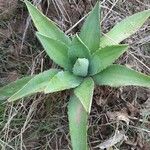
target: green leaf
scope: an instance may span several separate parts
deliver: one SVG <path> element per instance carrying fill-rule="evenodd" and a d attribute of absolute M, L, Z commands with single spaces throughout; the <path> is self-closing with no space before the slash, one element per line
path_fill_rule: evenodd
<path fill-rule="evenodd" d="M 19 90 L 33 78 L 33 76 L 28 76 L 30 77 L 24 77 L 21 79 L 19 79 L 1 88 L 0 89 L 0 100 L 4 100 L 11 96 L 17 92 Z"/>
<path fill-rule="evenodd" d="M 100 13 L 99 2 L 97 2 L 97 3 L 93 9 L 90 13 L 86 20 L 81 29 L 81 31 L 79 36 L 81 39 L 89 49 L 91 52 L 92 53 L 98 49 L 99 48 L 100 38 Z"/>
<path fill-rule="evenodd" d="M 83 107 L 80 101 L 77 97 L 73 95 L 73 97 L 72 95 L 69 101 L 68 107 L 68 111 L 69 125 L 69 126 L 71 138 L 72 146 L 73 150 L 88 150 L 87 137 L 88 121 L 88 115 L 84 108 Z"/>
<path fill-rule="evenodd" d="M 74 88 L 78 86 L 82 81 L 82 78 L 74 75 L 71 73 L 67 71 L 61 71 L 55 75 L 48 83 L 47 81 L 47 86 L 44 91 L 46 93 L 50 93 L 64 90 Z"/>
<path fill-rule="evenodd" d="M 36 34 L 44 48 L 47 53 L 52 60 L 59 65 L 64 68 L 68 70 L 72 68 L 71 62 L 68 56 L 68 47 L 64 44 L 59 41 L 52 39 L 43 35 L 39 33 Z"/>
<path fill-rule="evenodd" d="M 55 23 L 48 18 L 44 15 L 33 5 L 30 2 L 26 0 L 24 1 L 27 7 L 33 21 L 37 29 L 40 33 L 53 39 L 59 40 L 67 45 L 69 45 L 71 41 L 70 40 L 55 24 Z"/>
<path fill-rule="evenodd" d="M 89 77 L 90 78 L 86 78 L 80 85 L 80 86 L 77 87 L 74 91 L 74 93 L 78 99 L 79 99 L 83 106 L 85 110 L 89 113 L 90 113 L 91 109 L 92 100 L 93 96 L 94 87 L 94 83 L 93 79 Z"/>
<path fill-rule="evenodd" d="M 89 71 L 90 75 L 93 75 L 98 73 L 110 65 L 117 59 L 127 50 L 128 46 L 126 45 L 114 45 L 116 46 L 111 46 L 103 48 L 95 52 L 92 56 L 90 63 Z"/>
<path fill-rule="evenodd" d="M 31 95 L 38 92 L 43 92 L 45 88 L 46 87 L 48 82 L 58 71 L 59 70 L 54 69 L 50 69 L 52 70 L 45 71 L 37 75 L 36 74 L 34 78 L 33 78 L 22 87 L 14 94 L 8 99 L 9 102 L 14 101 L 18 99 L 22 98 L 26 96 Z"/>
<path fill-rule="evenodd" d="M 86 46 L 81 40 L 78 36 L 77 34 L 73 39 L 70 47 L 69 48 L 68 52 L 69 56 L 74 63 L 76 59 L 79 58 L 90 58 L 90 52 L 88 48 Z"/>
<path fill-rule="evenodd" d="M 94 81 L 99 85 L 106 85 L 114 87 L 123 86 L 127 86 L 132 85 L 137 86 L 150 87 L 150 76 L 148 76 L 144 74 L 138 72 L 134 70 L 127 68 L 124 66 L 116 65 L 112 65 L 93 77 Z"/>
<path fill-rule="evenodd" d="M 89 63 L 88 59 L 82 58 L 78 58 L 74 65 L 73 70 L 73 74 L 77 75 L 78 76 L 83 76 L 83 77 L 87 76 L 88 72 Z"/>
<path fill-rule="evenodd" d="M 101 38 L 100 42 L 100 46 L 103 47 L 113 45 L 119 44 L 119 43 L 133 34 L 137 31 L 139 30 L 139 29 L 150 16 L 150 10 L 147 10 L 140 12 L 128 17 L 127 18 L 123 20 L 112 28 L 106 35 Z"/>

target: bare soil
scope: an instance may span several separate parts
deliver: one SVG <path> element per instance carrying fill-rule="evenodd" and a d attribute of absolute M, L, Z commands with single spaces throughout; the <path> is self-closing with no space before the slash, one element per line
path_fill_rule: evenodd
<path fill-rule="evenodd" d="M 71 149 L 67 115 L 67 104 L 69 96 L 69 92 L 65 91 L 55 94 L 49 94 L 47 95 L 39 94 L 28 97 L 21 101 L 12 104 L 4 102 L 0 106 L 0 149 L 5 150 L 67 150 Z M 105 144 L 104 141 L 108 141 L 119 130 L 126 136 L 108 150 L 113 150 L 117 149 L 122 150 L 150 150 L 150 89 L 135 87 L 128 87 L 112 88 L 108 87 L 95 87 L 92 109 L 89 119 L 88 140 L 91 150 L 99 150 L 100 144 Z M 28 15 L 27 9 L 21 1 L 13 0 L 0 0 L 0 87 L 10 82 L 27 75 L 35 74 L 56 66 L 47 56 L 34 34 L 36 30 L 33 25 Z M 34 4 L 38 4 L 38 8 L 50 18 L 57 23 L 60 28 L 69 35 L 73 35 L 79 31 L 83 22 L 81 20 L 91 9 L 97 0 L 43 0 L 42 2 L 38 0 L 34 0 Z M 150 74 L 150 20 L 148 20 L 139 31 L 130 38 L 122 42 L 130 45 L 129 51 L 120 58 L 117 62 L 128 66 L 146 74 Z M 104 33 L 108 32 L 115 24 L 127 16 L 143 10 L 150 9 L 150 0 L 101 0 L 102 16 L 101 26 Z"/>

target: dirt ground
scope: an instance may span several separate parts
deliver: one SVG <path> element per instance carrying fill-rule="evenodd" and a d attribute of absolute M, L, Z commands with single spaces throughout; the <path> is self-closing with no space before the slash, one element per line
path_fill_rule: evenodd
<path fill-rule="evenodd" d="M 95 87 L 92 109 L 92 111 L 89 117 L 88 141 L 91 150 L 99 150 L 101 145 L 102 146 L 110 144 L 113 140 L 114 144 L 109 150 L 150 150 L 150 89 L 135 87 L 129 87 L 112 88 L 108 87 Z M 2 102 L 0 106 L 0 149 L 5 150 L 70 150 L 71 148 L 68 124 L 67 113 L 68 92 L 64 91 L 53 95 L 49 94 L 45 95 L 41 94 L 33 95 L 15 103 L 10 103 Z M 0 86 L 6 85 L 8 83 L 24 76 L 38 73 L 53 67 L 55 67 L 55 65 L 47 56 L 34 34 L 36 30 L 33 25 L 23 2 L 16 0 L 0 0 Z M 73 35 L 80 30 L 82 23 L 82 19 L 91 9 L 97 0 L 33 0 L 34 4 L 38 5 L 39 9 L 50 18 L 57 23 L 62 30 L 69 35 Z M 128 66 L 146 74 L 150 74 L 150 20 L 148 20 L 137 33 L 122 42 L 130 45 L 129 49 L 117 62 Z M 143 10 L 150 9 L 150 0 L 101 0 L 102 18 L 101 23 L 102 29 L 104 33 L 108 32 L 115 24 L 127 16 Z M 117 132 L 119 129 L 120 133 Z"/>

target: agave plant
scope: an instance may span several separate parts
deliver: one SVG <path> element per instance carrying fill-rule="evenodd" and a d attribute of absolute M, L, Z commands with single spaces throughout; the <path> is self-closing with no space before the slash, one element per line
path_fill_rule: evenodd
<path fill-rule="evenodd" d="M 29 2 L 25 0 L 25 2 L 34 24 L 38 31 L 36 34 L 48 55 L 55 63 L 59 65 L 61 69 L 51 69 L 43 72 L 37 75 L 22 78 L 5 86 L 0 89 L 0 100 L 8 98 L 8 102 L 11 102 L 33 94 L 38 92 L 51 93 L 68 89 L 72 89 L 72 94 L 70 97 L 68 104 L 68 114 L 72 148 L 75 150 L 88 150 L 87 137 L 88 116 L 91 110 L 92 98 L 95 85 L 104 85 L 113 87 L 133 85 L 136 86 L 150 87 L 150 76 L 138 72 L 121 65 L 113 64 L 128 48 L 128 45 L 119 43 L 137 31 L 144 23 L 150 15 L 150 10 L 146 10 L 135 14 L 125 19 L 112 28 L 108 33 L 102 36 L 100 28 L 100 12 L 99 3 L 97 2 L 95 6 L 86 19 L 86 20 L 81 29 L 80 33 L 73 36 L 74 37 L 69 37 L 58 28 L 55 23 L 42 14 L 38 9 Z"/>

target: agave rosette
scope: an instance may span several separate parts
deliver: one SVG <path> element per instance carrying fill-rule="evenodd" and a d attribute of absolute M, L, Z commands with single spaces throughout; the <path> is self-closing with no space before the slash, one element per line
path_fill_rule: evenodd
<path fill-rule="evenodd" d="M 150 76 L 144 74 L 118 64 L 114 64 L 115 60 L 119 58 L 128 48 L 128 45 L 119 43 L 137 31 L 144 23 L 150 15 L 150 10 L 146 10 L 135 14 L 125 19 L 112 28 L 108 33 L 102 36 L 100 26 L 100 10 L 98 2 L 90 13 L 82 27 L 80 33 L 70 38 L 56 26 L 56 24 L 44 15 L 34 6 L 29 2 L 25 0 L 26 5 L 37 30 L 36 35 L 43 46 L 47 54 L 55 63 L 59 65 L 61 69 L 51 69 L 30 77 L 26 77 L 18 80 L 5 86 L 0 89 L 0 99 L 2 100 L 8 98 L 9 102 L 31 95 L 38 92 L 51 93 L 69 89 L 73 91 L 69 101 L 68 108 L 69 126 L 73 150 L 88 150 L 87 137 L 88 114 L 90 113 L 93 96 L 94 86 L 97 85 L 105 85 L 113 87 L 133 85 L 136 86 L 150 87 Z"/>

